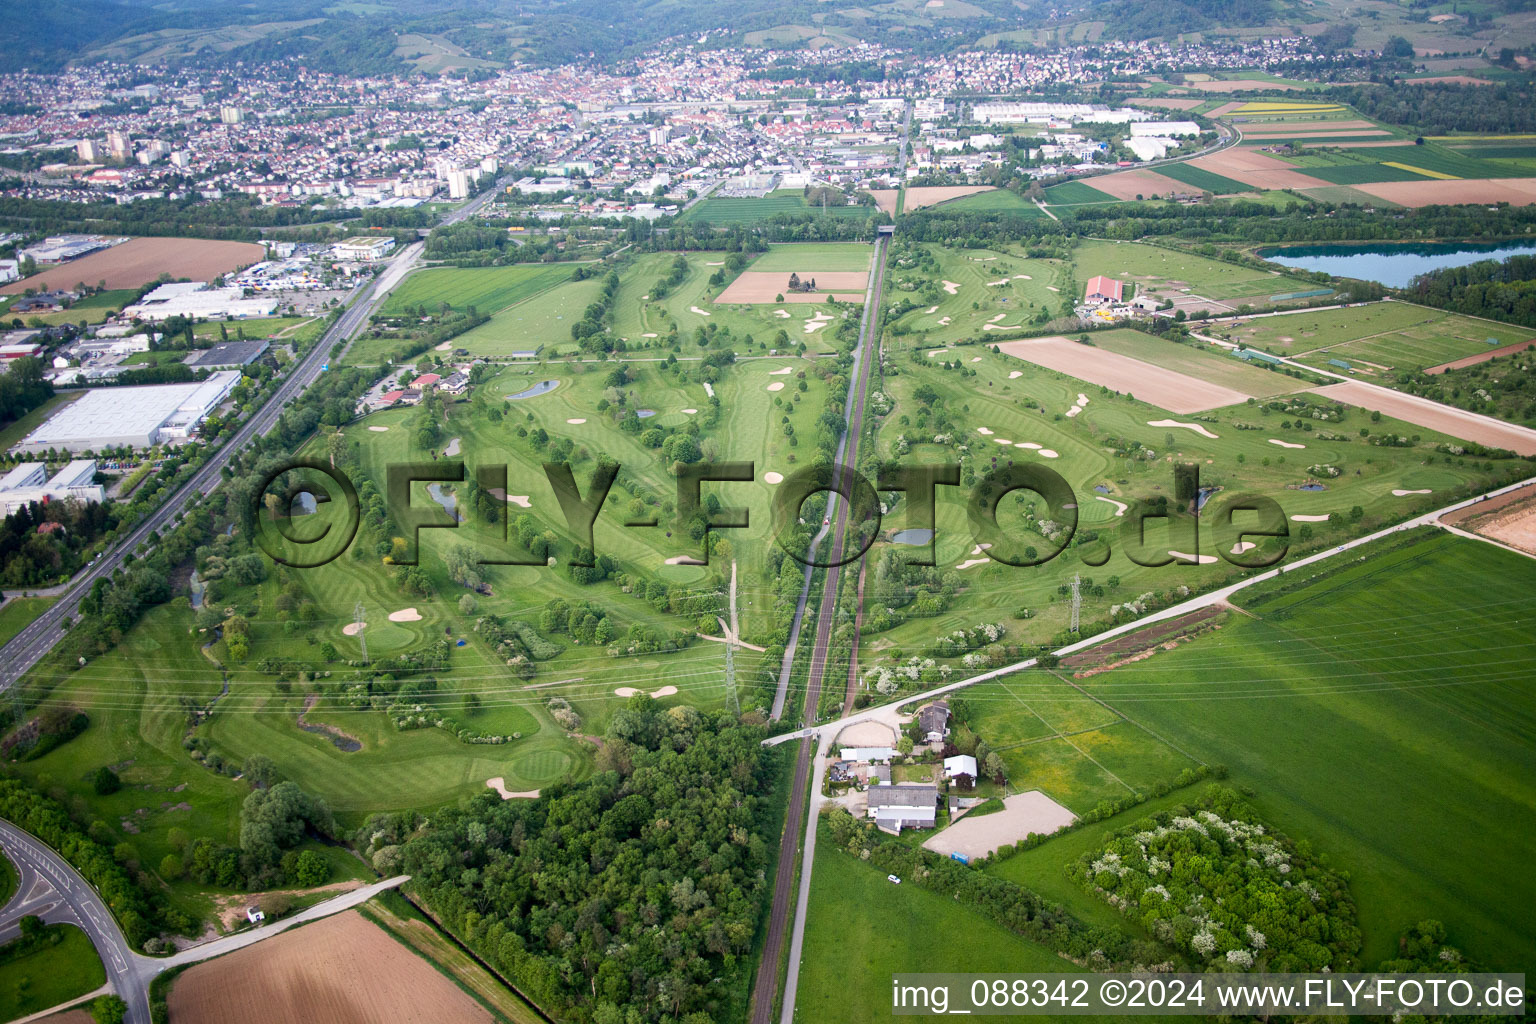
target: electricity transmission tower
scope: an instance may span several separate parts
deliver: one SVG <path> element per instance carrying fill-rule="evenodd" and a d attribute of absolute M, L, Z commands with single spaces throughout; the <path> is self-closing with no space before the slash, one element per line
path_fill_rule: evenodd
<path fill-rule="evenodd" d="M 369 659 L 367 654 L 366 643 L 364 613 L 364 607 L 362 601 L 356 601 L 354 608 L 354 615 L 355 631 L 361 647 L 362 660 L 367 663 Z M 1074 625 L 1076 620 L 1074 616 Z"/>
<path fill-rule="evenodd" d="M 1074 573 L 1071 583 L 1071 590 L 1072 602 L 1070 631 L 1077 634 L 1080 630 L 1081 584 L 1080 573 Z"/>

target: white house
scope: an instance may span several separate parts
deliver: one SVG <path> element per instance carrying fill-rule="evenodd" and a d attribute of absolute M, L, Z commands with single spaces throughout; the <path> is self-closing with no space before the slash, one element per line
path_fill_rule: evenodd
<path fill-rule="evenodd" d="M 962 774 L 966 775 L 973 779 L 978 778 L 978 766 L 975 757 L 970 755 L 958 755 L 951 757 L 945 758 L 943 764 L 946 778 L 952 779 Z"/>
<path fill-rule="evenodd" d="M 255 924 L 262 922 L 265 918 L 264 914 L 257 906 L 249 906 L 246 911 L 247 918 L 250 923 Z"/>

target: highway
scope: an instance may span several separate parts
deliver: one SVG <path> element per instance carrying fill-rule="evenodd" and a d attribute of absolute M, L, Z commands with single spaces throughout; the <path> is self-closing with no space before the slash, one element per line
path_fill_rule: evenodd
<path fill-rule="evenodd" d="M 138 524 L 131 533 L 74 578 L 59 600 L 0 649 L 0 691 L 9 687 L 36 664 L 64 635 L 63 620 L 78 618 L 79 603 L 97 579 L 108 578 L 123 564 L 124 557 L 146 540 L 151 532 L 164 529 L 191 500 L 204 498 L 222 482 L 220 471 L 259 434 L 267 433 L 289 403 L 316 380 L 330 359 L 330 349 L 339 341 L 350 341 L 366 324 L 370 315 L 420 260 L 425 244 L 418 242 L 406 247 L 376 279 L 358 286 L 349 297 L 349 305 L 308 354 L 290 369 L 272 397 L 215 451 L 186 483 Z M 463 208 L 454 216 L 468 216 Z"/>

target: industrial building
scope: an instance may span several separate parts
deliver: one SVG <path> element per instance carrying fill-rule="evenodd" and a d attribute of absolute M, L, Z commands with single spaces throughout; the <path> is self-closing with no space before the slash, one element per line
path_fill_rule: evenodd
<path fill-rule="evenodd" d="M 175 316 L 208 319 L 239 319 L 273 316 L 279 300 L 269 297 L 244 298 L 244 289 L 237 287 L 210 288 L 206 282 L 176 282 L 158 286 L 121 312 L 124 317 L 158 321 Z"/>
<path fill-rule="evenodd" d="M 70 462 L 50 479 L 45 463 L 21 463 L 0 479 L 0 515 L 9 515 L 31 503 L 45 503 L 73 498 L 88 502 L 102 502 L 105 496 L 104 487 L 94 483 L 97 465 L 92 459 L 79 459 Z"/>
<path fill-rule="evenodd" d="M 390 237 L 357 236 L 345 239 L 334 246 L 332 251 L 335 257 L 342 260 L 369 262 L 385 258 L 394 247 L 394 239 Z"/>
<path fill-rule="evenodd" d="M 270 347 L 268 342 L 264 340 L 255 341 L 236 341 L 222 342 L 209 349 L 192 352 L 182 361 L 194 370 L 235 369 L 249 365 L 262 356 Z"/>
<path fill-rule="evenodd" d="M 214 372 L 204 381 L 195 383 L 103 388 L 88 391 L 80 399 L 60 409 L 19 443 L 15 450 L 26 452 L 53 450 L 83 451 L 125 446 L 141 448 L 163 443 L 174 443 L 188 439 L 198 425 L 226 399 L 242 376 L 237 370 Z"/>

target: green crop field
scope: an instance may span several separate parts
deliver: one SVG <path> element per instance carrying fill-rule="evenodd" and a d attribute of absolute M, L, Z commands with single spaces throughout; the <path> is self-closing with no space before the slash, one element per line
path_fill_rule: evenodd
<path fill-rule="evenodd" d="M 891 884 L 883 873 L 836 847 L 825 827 L 817 840 L 796 1006 L 797 1019 L 806 1021 L 873 1022 L 891 1018 L 891 975 L 898 972 L 1072 972 L 1078 969 L 1046 948 L 1014 934 L 979 913 L 912 884 Z M 902 1018 L 917 1021 L 937 1021 L 943 1017 L 922 1015 Z M 946 935 L 964 941 L 943 940 Z"/>
<path fill-rule="evenodd" d="M 957 209 L 996 212 L 1006 212 L 1014 215 L 1036 218 L 1045 216 L 1035 204 L 1028 199 L 1009 189 L 1000 188 L 966 196 L 941 204 L 943 209 L 950 210 Z"/>
<path fill-rule="evenodd" d="M 1366 162 L 1326 166 L 1304 166 L 1306 174 L 1334 184 L 1345 185 L 1401 181 L 1422 181 L 1433 176 L 1419 174 L 1404 168 L 1387 166 L 1383 163 Z"/>
<path fill-rule="evenodd" d="M 78 300 L 65 310 L 53 313 L 29 313 L 22 317 L 29 324 L 35 321 L 47 326 L 82 323 L 94 324 L 103 322 L 109 313 L 115 312 L 134 299 L 137 290 L 129 289 L 104 291 Z M 9 306 L 21 296 L 11 295 L 0 297 L 0 315 L 5 314 Z"/>
<path fill-rule="evenodd" d="M 1346 360 L 1362 377 L 1379 376 L 1382 383 L 1394 383 L 1390 371 L 1418 370 L 1532 337 L 1533 331 L 1405 303 L 1388 302 L 1344 309 L 1309 311 L 1278 317 L 1252 320 L 1235 329 L 1223 327 L 1217 333 L 1268 351 L 1299 358 L 1306 364 L 1338 370 L 1327 366 L 1329 359 Z"/>
<path fill-rule="evenodd" d="M 234 321 L 206 321 L 194 325 L 194 335 L 200 339 L 267 339 L 290 343 L 306 341 L 318 334 L 328 321 L 323 317 L 276 317 Z"/>
<path fill-rule="evenodd" d="M 799 214 L 812 213 L 819 217 L 823 215 L 823 208 L 809 206 L 803 197 L 797 193 L 791 195 L 773 194 L 759 199 L 749 198 L 709 198 L 697 204 L 681 218 L 683 222 L 717 225 L 741 225 L 757 223 L 781 214 Z M 841 218 L 849 217 L 866 218 L 877 215 L 878 211 L 872 206 L 854 205 L 828 206 L 824 215 Z"/>
<path fill-rule="evenodd" d="M 105 971 L 89 939 L 81 929 L 73 925 L 59 924 L 48 927 L 62 933 L 62 938 L 55 944 L 0 965 L 0 1018 L 11 1020 L 32 1014 L 85 994 L 103 985 L 106 980 Z"/>
<path fill-rule="evenodd" d="M 1379 163 L 1396 162 L 1434 172 L 1453 175 L 1463 178 L 1476 178 L 1497 176 L 1501 169 L 1496 166 L 1470 157 L 1460 152 L 1433 144 L 1427 144 L 1422 146 L 1408 145 L 1392 147 L 1373 147 L 1370 151 L 1370 159 Z"/>
<path fill-rule="evenodd" d="M 860 243 L 787 243 L 770 245 L 768 251 L 754 259 L 747 269 L 755 271 L 801 271 L 810 270 L 830 272 L 841 271 L 866 271 L 871 268 L 872 246 Z"/>
<path fill-rule="evenodd" d="M 1044 191 L 1048 205 L 1061 206 L 1118 202 L 1115 198 L 1082 181 L 1069 181 L 1064 183 L 1047 187 Z"/>
<path fill-rule="evenodd" d="M 1214 634 L 1143 662 L 1081 682 L 1084 689 L 1196 758 L 1229 766 L 1235 782 L 1252 787 L 1264 817 L 1348 870 L 1365 934 L 1368 965 L 1392 955 L 1399 932 L 1426 917 L 1446 922 L 1452 943 L 1494 969 L 1517 966 L 1536 941 L 1536 929 L 1523 909 L 1536 900 L 1536 884 L 1523 862 L 1523 831 L 1536 804 L 1536 702 L 1528 686 L 1529 623 L 1536 610 L 1536 563 L 1486 544 L 1435 534 L 1337 569 L 1334 575 L 1268 601 L 1239 597 L 1254 617 L 1234 618 Z"/>
<path fill-rule="evenodd" d="M 1160 164 L 1155 169 L 1157 173 L 1200 189 L 1209 191 L 1218 195 L 1223 195 L 1253 192 L 1253 186 L 1186 163 Z"/>
<path fill-rule="evenodd" d="M 416 271 L 391 293 L 380 313 L 397 315 L 409 307 L 436 310 L 443 302 L 460 311 L 474 305 L 480 313 L 495 313 L 566 280 L 572 272 L 574 263 L 555 264 L 521 264 L 504 267 L 474 268 L 430 268 Z"/>

